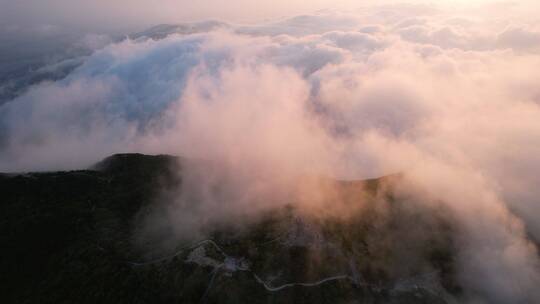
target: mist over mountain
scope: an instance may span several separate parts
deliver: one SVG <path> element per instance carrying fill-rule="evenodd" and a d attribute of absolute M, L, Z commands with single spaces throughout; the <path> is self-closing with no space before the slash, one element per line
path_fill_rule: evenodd
<path fill-rule="evenodd" d="M 449 303 L 463 294 L 456 279 L 453 222 L 435 210 L 411 209 L 402 201 L 393 197 L 392 185 L 399 180 L 398 176 L 373 180 L 344 182 L 318 178 L 300 183 L 313 183 L 332 191 L 325 194 L 355 211 L 345 217 L 338 215 L 307 214 L 298 201 L 284 201 L 259 211 L 255 217 L 249 210 L 227 214 L 227 210 L 215 211 L 221 216 L 208 219 L 196 215 L 196 210 L 208 203 L 202 193 L 193 189 L 204 187 L 189 184 L 194 175 L 220 171 L 217 164 L 168 156 L 124 155 L 111 156 L 87 170 L 0 176 L 0 188 L 3 194 L 2 215 L 3 242 L 10 245 L 4 251 L 2 262 L 4 297 L 8 302 L 31 302 L 50 303 L 62 301 L 118 303 L 135 302 L 169 303 L 173 301 L 186 303 L 273 302 L 339 303 L 357 300 L 372 303 Z M 168 223 L 158 214 L 176 204 L 174 197 L 191 196 L 191 205 L 181 209 L 198 221 L 190 229 L 185 222 L 181 230 L 172 229 L 181 223 Z M 225 181 L 220 179 L 211 195 L 224 199 L 221 209 L 227 209 Z M 160 224 L 148 222 L 148 214 L 159 217 Z"/>
<path fill-rule="evenodd" d="M 147 2 L 59 1 L 0 2 L 0 112 L 0 163 L 4 235 L 1 240 L 8 256 L 1 266 L 9 302 L 219 302 L 488 303 L 540 303 L 539 206 L 540 161 L 540 26 L 536 1 L 386 1 L 379 3 L 340 1 L 232 3 L 165 1 L 158 7 Z"/>

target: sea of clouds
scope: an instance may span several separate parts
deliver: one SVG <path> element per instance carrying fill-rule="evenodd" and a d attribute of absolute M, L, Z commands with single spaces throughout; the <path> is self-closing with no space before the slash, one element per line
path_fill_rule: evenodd
<path fill-rule="evenodd" d="M 219 161 L 238 172 L 265 171 L 281 178 L 299 173 L 320 174 L 345 179 L 359 179 L 404 171 L 405 184 L 400 191 L 426 202 L 444 202 L 457 217 L 462 230 L 460 259 L 462 281 L 470 290 L 470 301 L 480 303 L 534 303 L 540 301 L 540 258 L 532 240 L 540 240 L 540 56 L 540 22 L 509 14 L 505 17 L 446 10 L 430 5 L 392 5 L 366 8 L 353 12 L 326 11 L 263 23 L 246 25 L 220 22 L 206 22 L 156 27 L 117 42 L 98 47 L 64 78 L 30 86 L 20 95 L 0 106 L 0 171 L 60 170 L 86 167 L 111 154 L 121 152 L 166 153 Z M 496 6 L 489 9 L 511 12 L 510 8 Z"/>

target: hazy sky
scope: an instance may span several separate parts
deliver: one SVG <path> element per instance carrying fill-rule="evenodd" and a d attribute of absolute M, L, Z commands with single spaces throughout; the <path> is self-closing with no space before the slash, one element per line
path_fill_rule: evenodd
<path fill-rule="evenodd" d="M 1 19 L 19 23 L 23 20 L 27 22 L 76 24 L 93 27 L 119 27 L 134 26 L 139 27 L 150 24 L 198 20 L 203 19 L 220 19 L 230 21 L 252 21 L 326 8 L 338 8 L 359 6 L 357 1 L 343 0 L 332 1 L 324 0 L 307 1 L 295 0 L 253 1 L 249 0 L 202 0 L 198 1 L 172 0 L 149 1 L 145 0 L 118 0 L 114 1 L 100 0 L 1 0 L 3 8 L 0 13 Z"/>
<path fill-rule="evenodd" d="M 146 26 L 163 23 L 169 23 L 207 19 L 216 19 L 237 22 L 251 22 L 313 12 L 317 10 L 328 9 L 337 9 L 354 11 L 366 6 L 390 4 L 411 3 L 451 8 L 467 7 L 474 8 L 483 5 L 483 9 L 474 9 L 478 13 L 486 13 L 486 6 L 504 8 L 499 13 L 508 13 L 509 7 L 516 8 L 524 12 L 529 12 L 532 5 L 538 6 L 537 1 L 527 0 L 502 1 L 498 0 L 383 0 L 376 1 L 372 0 L 264 0 L 257 1 L 247 0 L 201 0 L 197 1 L 181 0 L 162 0 L 158 1 L 140 0 L 75 0 L 0 0 L 0 18 L 4 23 L 21 25 L 26 23 L 41 24 L 67 25 L 93 29 L 141 29 Z"/>

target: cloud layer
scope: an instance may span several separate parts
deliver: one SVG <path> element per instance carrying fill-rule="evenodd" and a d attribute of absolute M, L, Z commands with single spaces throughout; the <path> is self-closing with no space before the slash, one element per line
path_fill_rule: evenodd
<path fill-rule="evenodd" d="M 540 240 L 539 206 L 540 160 L 540 78 L 540 26 L 532 21 L 517 23 L 512 14 L 504 21 L 448 11 L 432 6 L 395 5 L 369 8 L 353 13 L 326 12 L 248 26 L 222 23 L 202 23 L 156 28 L 96 50 L 62 80 L 45 82 L 31 87 L 23 94 L 0 107 L 0 171 L 71 169 L 90 165 L 101 158 L 116 152 L 168 153 L 215 160 L 235 170 L 239 183 L 250 179 L 254 171 L 272 181 L 285 180 L 299 174 L 320 174 L 343 178 L 362 178 L 404 171 L 407 187 L 400 188 L 400 195 L 413 196 L 427 205 L 441 202 L 458 217 L 462 230 L 460 258 L 463 282 L 467 284 L 470 300 L 482 303 L 532 303 L 540 300 L 536 286 L 540 283 L 538 250 L 530 239 Z"/>

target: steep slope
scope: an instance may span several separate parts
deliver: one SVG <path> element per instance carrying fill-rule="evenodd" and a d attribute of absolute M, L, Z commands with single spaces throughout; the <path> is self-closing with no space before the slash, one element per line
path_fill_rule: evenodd
<path fill-rule="evenodd" d="M 224 224 L 210 227 L 205 239 L 175 244 L 174 251 L 149 254 L 137 245 L 135 232 L 145 211 L 157 204 L 161 192 L 181 190 L 183 166 L 186 160 L 169 156 L 149 156 L 136 154 L 110 156 L 90 170 L 12 175 L 0 175 L 0 216 L 1 242 L 3 250 L 0 268 L 3 303 L 202 303 L 447 303 L 460 294 L 454 278 L 452 224 L 435 210 L 415 210 L 394 199 L 389 188 L 399 177 L 361 182 L 324 181 L 338 189 L 335 198 L 349 204 L 361 199 L 366 204 L 348 217 L 324 217 L 304 213 L 293 204 L 263 212 L 257 219 L 241 226 Z"/>

